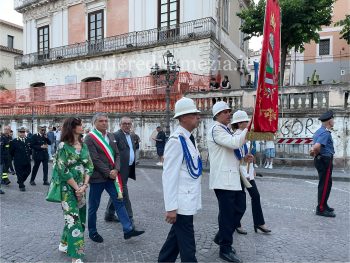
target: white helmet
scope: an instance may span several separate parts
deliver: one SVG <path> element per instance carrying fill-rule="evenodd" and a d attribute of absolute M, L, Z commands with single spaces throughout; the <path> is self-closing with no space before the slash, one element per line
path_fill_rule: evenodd
<path fill-rule="evenodd" d="M 216 102 L 213 106 L 212 110 L 213 116 L 214 117 L 219 113 L 222 111 L 227 110 L 231 110 L 227 103 L 223 101 L 218 101 L 220 102 Z"/>
<path fill-rule="evenodd" d="M 182 115 L 193 113 L 199 113 L 200 111 L 196 108 L 196 104 L 195 103 L 192 99 L 184 97 L 182 98 L 176 102 L 175 107 L 175 115 L 173 118 L 175 119 Z"/>
<path fill-rule="evenodd" d="M 250 120 L 246 112 L 241 110 L 236 111 L 234 114 L 233 113 L 231 124 L 235 124 L 236 123 L 248 121 L 249 122 Z"/>

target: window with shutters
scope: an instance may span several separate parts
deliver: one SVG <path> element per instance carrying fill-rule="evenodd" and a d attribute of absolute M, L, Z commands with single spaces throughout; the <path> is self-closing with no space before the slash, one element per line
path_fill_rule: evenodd
<path fill-rule="evenodd" d="M 223 0 L 223 11 L 222 9 L 223 14 L 222 27 L 227 31 L 228 31 L 229 17 L 229 0 Z"/>
<path fill-rule="evenodd" d="M 8 35 L 7 38 L 7 47 L 13 49 L 14 47 L 14 36 Z"/>
<path fill-rule="evenodd" d="M 99 40 L 104 38 L 104 17 L 103 10 L 99 10 L 88 14 L 88 40 L 93 42 L 94 41 Z"/>
<path fill-rule="evenodd" d="M 44 26 L 40 27 L 39 27 L 37 31 L 37 36 L 38 54 L 38 59 L 43 59 L 48 58 L 49 54 L 50 43 L 49 38 L 49 25 Z"/>
<path fill-rule="evenodd" d="M 319 43 L 319 54 L 320 56 L 325 55 L 330 55 L 330 39 L 321 39 Z"/>

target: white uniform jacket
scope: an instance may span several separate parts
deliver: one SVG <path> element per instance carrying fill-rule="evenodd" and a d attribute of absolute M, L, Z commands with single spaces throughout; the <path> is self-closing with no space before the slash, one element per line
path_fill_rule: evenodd
<path fill-rule="evenodd" d="M 216 121 L 213 126 L 209 130 L 207 136 L 208 149 L 209 155 L 210 165 L 209 188 L 212 189 L 235 190 L 237 191 L 242 189 L 240 181 L 239 162 L 235 155 L 233 150 L 238 148 L 242 146 L 245 142 L 245 138 L 248 130 L 244 129 L 240 135 L 234 135 L 226 129 L 224 125 Z"/>
<path fill-rule="evenodd" d="M 197 213 L 197 210 L 201 209 L 201 175 L 196 179 L 192 178 L 188 172 L 179 135 L 183 135 L 186 140 L 187 146 L 192 157 L 195 166 L 198 167 L 198 163 L 199 151 L 193 144 L 189 138 L 191 133 L 180 125 L 174 132 L 170 137 L 165 147 L 163 169 L 162 179 L 164 196 L 165 210 L 170 211 L 177 210 L 177 214 L 186 215 L 193 215 Z"/>

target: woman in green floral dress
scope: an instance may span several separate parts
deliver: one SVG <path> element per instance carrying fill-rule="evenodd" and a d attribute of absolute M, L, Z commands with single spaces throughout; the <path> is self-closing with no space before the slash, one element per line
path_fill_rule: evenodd
<path fill-rule="evenodd" d="M 61 142 L 58 147 L 53 167 L 53 181 L 55 174 L 61 185 L 62 202 L 61 202 L 64 215 L 64 219 L 65 223 L 59 247 L 60 251 L 67 253 L 68 256 L 72 258 L 72 262 L 81 262 L 84 255 L 84 235 L 86 216 L 86 204 L 85 193 L 88 186 L 89 178 L 93 170 L 93 165 L 89 155 L 87 146 L 83 144 L 81 138 L 83 133 L 82 122 L 79 118 L 70 117 L 65 120 L 62 129 Z"/>

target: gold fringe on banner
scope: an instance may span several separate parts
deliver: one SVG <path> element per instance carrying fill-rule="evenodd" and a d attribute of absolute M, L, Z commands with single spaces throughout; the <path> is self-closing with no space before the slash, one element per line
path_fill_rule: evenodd
<path fill-rule="evenodd" d="M 264 141 L 262 140 L 269 141 L 273 141 L 275 138 L 275 134 L 270 132 L 259 132 L 249 131 L 247 134 L 247 140 L 252 141 Z"/>

